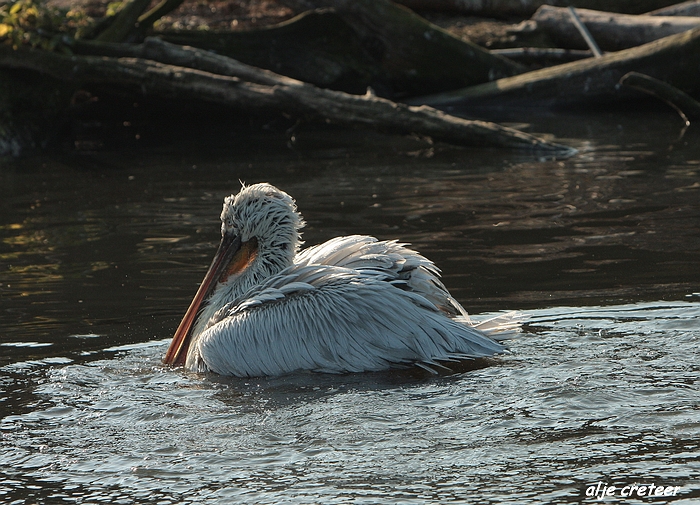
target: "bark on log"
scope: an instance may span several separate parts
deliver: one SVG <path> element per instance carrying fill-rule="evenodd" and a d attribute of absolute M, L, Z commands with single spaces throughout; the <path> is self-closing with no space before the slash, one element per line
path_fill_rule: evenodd
<path fill-rule="evenodd" d="M 642 15 L 636 16 L 576 8 L 576 12 L 589 31 L 600 48 L 606 51 L 616 51 L 637 46 L 700 26 L 700 19 L 695 17 L 679 16 L 654 16 Z M 577 49 L 584 49 L 588 47 L 572 21 L 568 9 L 556 7 L 542 6 L 531 18 L 536 21 L 538 27 L 544 31 L 561 47 Z"/>
<path fill-rule="evenodd" d="M 183 67 L 223 76 L 234 77 L 247 82 L 269 86 L 300 84 L 298 80 L 267 70 L 248 65 L 237 60 L 208 51 L 186 46 L 181 46 L 164 41 L 156 37 L 149 37 L 141 44 L 115 44 L 78 40 L 70 40 L 66 41 L 75 54 L 86 56 L 101 56 L 115 58 L 127 58 L 148 60 L 176 67 Z"/>
<path fill-rule="evenodd" d="M 417 133 L 456 144 L 467 145 L 486 145 L 533 150 L 553 156 L 568 156 L 574 152 L 571 148 L 548 142 L 528 134 L 492 123 L 468 120 L 448 115 L 428 107 L 411 107 L 368 95 L 361 96 L 321 89 L 306 83 L 267 72 L 260 73 L 258 80 L 267 83 L 248 82 L 236 77 L 139 58 L 122 58 L 99 56 L 70 56 L 22 47 L 15 50 L 7 46 L 0 46 L 0 67 L 30 70 L 50 75 L 54 78 L 81 83 L 97 83 L 129 88 L 133 91 L 166 99 L 193 99 L 251 110 L 283 110 L 291 113 L 341 125 L 369 127 L 401 133 Z M 256 70 L 239 63 L 230 64 L 229 59 L 194 49 L 183 48 L 158 41 L 151 41 L 152 49 L 160 53 L 162 59 L 182 58 L 227 68 L 229 74 L 240 68 L 249 76 L 256 74 Z"/>
<path fill-rule="evenodd" d="M 605 103 L 631 95 L 617 84 L 622 76 L 631 71 L 637 71 L 662 80 L 691 95 L 700 93 L 700 62 L 697 56 L 700 52 L 700 27 L 686 32 L 671 36 L 634 48 L 614 53 L 608 53 L 599 58 L 578 61 L 538 70 L 473 87 L 407 101 L 412 104 L 428 104 L 434 106 L 444 106 L 452 104 L 502 105 L 515 104 L 522 106 L 556 106 L 580 103 Z"/>

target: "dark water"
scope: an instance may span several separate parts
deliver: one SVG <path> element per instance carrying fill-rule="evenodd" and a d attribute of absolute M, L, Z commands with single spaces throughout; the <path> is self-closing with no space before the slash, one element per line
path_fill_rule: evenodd
<path fill-rule="evenodd" d="M 530 131 L 551 131 L 581 151 L 569 160 L 542 160 L 530 155 L 499 150 L 451 148 L 364 132 L 300 132 L 292 149 L 280 135 L 232 136 L 226 144 L 209 143 L 1 162 L 0 185 L 0 503 L 553 503 L 601 501 L 585 495 L 590 485 L 617 486 L 606 502 L 691 504 L 700 502 L 700 411 L 698 347 L 700 343 L 700 137 L 694 126 L 682 133 L 676 117 L 660 115 L 539 118 Z M 442 267 L 446 286 L 474 314 L 524 308 L 531 316 L 523 336 L 511 343 L 511 353 L 484 367 L 436 378 L 410 372 L 335 376 L 300 374 L 281 378 L 246 380 L 195 375 L 161 366 L 160 359 L 217 245 L 221 199 L 239 188 L 239 182 L 269 181 L 293 195 L 308 222 L 304 240 L 310 245 L 338 235 L 359 233 L 408 241 Z M 634 485 L 664 486 L 661 496 L 622 497 L 623 488 Z"/>

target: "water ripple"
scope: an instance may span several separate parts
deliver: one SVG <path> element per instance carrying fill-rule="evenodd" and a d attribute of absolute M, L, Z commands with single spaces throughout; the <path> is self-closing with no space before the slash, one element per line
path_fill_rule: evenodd
<path fill-rule="evenodd" d="M 159 362 L 167 341 L 109 349 L 110 357 L 89 363 L 52 365 L 34 387 L 37 396 L 52 406 L 2 418 L 3 447 L 0 464 L 4 469 L 0 490 L 5 496 L 63 497 L 86 502 L 108 500 L 120 503 L 304 503 L 466 501 L 472 503 L 577 502 L 585 485 L 599 481 L 626 483 L 650 481 L 683 487 L 682 498 L 698 497 L 696 476 L 700 470 L 700 423 L 697 379 L 700 366 L 695 358 L 700 332 L 700 303 L 660 302 L 585 308 L 560 307 L 532 312 L 527 332 L 511 343 L 511 353 L 488 367 L 435 378 L 403 372 L 336 376 L 305 374 L 265 379 L 240 379 L 193 375 L 163 367 Z"/>

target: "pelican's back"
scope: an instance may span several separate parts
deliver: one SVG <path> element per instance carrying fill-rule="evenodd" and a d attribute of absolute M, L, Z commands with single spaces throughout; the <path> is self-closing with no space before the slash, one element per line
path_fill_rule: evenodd
<path fill-rule="evenodd" d="M 434 263 L 419 253 L 394 240 L 388 241 L 380 241 L 370 236 L 352 235 L 332 239 L 322 244 L 305 249 L 296 256 L 295 264 L 300 266 L 311 265 L 330 265 L 350 269 L 388 281 L 405 281 L 395 283 L 396 287 L 420 294 L 445 313 L 454 316 L 459 315 L 468 318 L 466 311 L 449 293 L 439 278 L 439 270 Z"/>

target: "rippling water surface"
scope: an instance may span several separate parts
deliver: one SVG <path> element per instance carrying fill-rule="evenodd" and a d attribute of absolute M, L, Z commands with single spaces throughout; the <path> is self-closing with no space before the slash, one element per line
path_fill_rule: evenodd
<path fill-rule="evenodd" d="M 459 149 L 364 133 L 302 131 L 292 149 L 278 136 L 233 137 L 228 145 L 181 146 L 175 153 L 156 149 L 3 162 L 0 173 L 0 503 L 551 503 L 599 502 L 591 493 L 616 486 L 605 502 L 690 504 L 700 502 L 700 411 L 698 346 L 700 342 L 700 142 L 692 127 L 681 136 L 675 117 L 662 115 L 652 124 L 634 117 L 542 119 L 532 128 L 556 132 L 581 152 L 569 160 L 548 160 L 501 150 Z M 419 371 L 340 375 L 302 374 L 266 379 L 240 379 L 191 374 L 161 365 L 160 359 L 217 246 L 221 199 L 239 188 L 239 181 L 271 181 L 294 196 L 308 223 L 304 238 L 309 245 L 342 234 L 360 233 L 408 241 L 442 267 L 446 285 L 477 318 L 499 310 L 523 309 L 531 315 L 522 336 L 510 343 L 510 354 L 435 377 Z M 621 496 L 623 488 L 631 485 L 665 487 L 658 497 Z"/>

